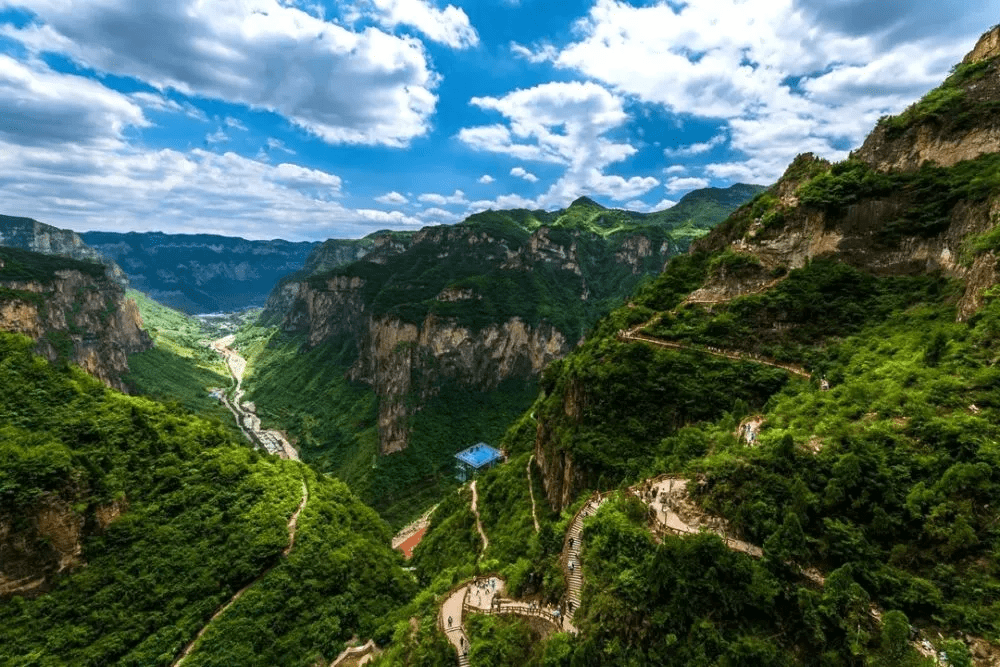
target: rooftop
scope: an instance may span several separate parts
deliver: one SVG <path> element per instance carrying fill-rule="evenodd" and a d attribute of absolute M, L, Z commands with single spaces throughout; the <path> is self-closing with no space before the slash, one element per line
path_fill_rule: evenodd
<path fill-rule="evenodd" d="M 499 450 L 485 443 L 480 442 L 456 454 L 456 458 L 470 466 L 477 469 L 481 467 L 497 460 L 502 459 L 503 455 Z"/>

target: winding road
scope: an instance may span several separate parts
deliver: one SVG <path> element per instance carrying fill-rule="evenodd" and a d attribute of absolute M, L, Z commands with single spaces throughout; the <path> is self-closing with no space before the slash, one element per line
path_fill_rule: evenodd
<path fill-rule="evenodd" d="M 299 460 L 298 453 L 280 431 L 263 429 L 259 418 L 255 413 L 255 408 L 252 403 L 243 402 L 244 391 L 242 387 L 242 380 L 247 364 L 245 358 L 230 347 L 236 339 L 233 334 L 211 342 L 209 346 L 223 357 L 232 376 L 236 383 L 231 402 L 223 392 L 219 399 L 230 411 L 236 419 L 238 426 L 250 442 L 263 448 L 269 453 L 286 459 Z"/>

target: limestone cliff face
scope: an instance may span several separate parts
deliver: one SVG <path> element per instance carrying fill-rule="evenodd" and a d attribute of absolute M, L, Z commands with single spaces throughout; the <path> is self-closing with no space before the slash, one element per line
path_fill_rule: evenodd
<path fill-rule="evenodd" d="M 1000 144 L 1000 117 L 996 105 L 1000 95 L 1000 27 L 996 27 L 982 36 L 973 50 L 963 59 L 963 66 L 981 64 L 986 70 L 979 75 L 949 88 L 949 94 L 957 98 L 953 107 L 941 113 L 920 114 L 902 131 L 887 123 L 880 123 L 853 155 L 879 170 L 915 170 L 925 161 L 935 162 L 942 166 L 950 166 L 964 160 L 973 159 L 983 154 L 995 152 Z"/>
<path fill-rule="evenodd" d="M 128 279 L 123 270 L 114 262 L 105 258 L 97 250 L 86 244 L 78 234 L 70 230 L 62 229 L 42 223 L 30 218 L 0 215 L 0 246 L 12 247 L 50 255 L 56 255 L 81 260 L 105 263 L 110 278 L 124 287 L 128 285 Z"/>
<path fill-rule="evenodd" d="M 551 422 L 540 419 L 537 427 L 534 454 L 541 472 L 546 499 L 551 507 L 558 510 L 568 506 L 577 496 L 580 490 L 587 487 L 586 474 L 575 465 L 568 451 L 561 447 L 553 431 Z M 563 401 L 562 410 L 566 418 L 572 422 L 580 420 L 584 410 L 585 390 L 575 381 L 571 381 L 562 397 Z"/>
<path fill-rule="evenodd" d="M 142 328 L 141 316 L 134 301 L 125 298 L 123 289 L 109 278 L 96 278 L 76 270 L 57 271 L 51 282 L 31 281 L 0 281 L 0 322 L 0 330 L 25 334 L 37 341 L 38 352 L 52 361 L 65 358 L 114 388 L 125 391 L 121 378 L 128 370 L 127 355 L 152 347 L 152 340 Z"/>
<path fill-rule="evenodd" d="M 427 317 L 419 326 L 388 317 L 370 318 L 359 357 L 350 372 L 351 378 L 370 384 L 379 396 L 378 424 L 382 454 L 404 450 L 408 440 L 407 420 L 412 413 L 407 398 L 415 395 L 423 402 L 433 395 L 442 377 L 455 380 L 473 390 L 491 390 L 508 378 L 536 376 L 552 360 L 564 356 L 570 348 L 564 335 L 547 323 L 532 327 L 519 318 L 500 322 L 475 332 L 448 319 L 432 316 Z"/>
<path fill-rule="evenodd" d="M 88 535 L 102 532 L 127 509 L 128 504 L 124 497 L 109 503 L 88 508 L 82 513 L 73 506 L 88 506 L 86 489 L 76 488 L 72 480 L 67 480 L 67 487 L 60 493 L 47 493 L 32 504 L 29 512 L 13 515 L 0 509 L 0 600 L 15 595 L 30 598 L 50 590 L 55 576 L 63 572 L 73 570 L 85 564 L 82 556 L 84 538 Z"/>
<path fill-rule="evenodd" d="M 425 296 L 422 276 L 412 278 L 415 267 L 447 266 L 446 275 L 462 277 L 462 271 L 482 271 L 477 280 L 516 280 L 537 270 L 559 276 L 558 289 L 565 291 L 564 297 L 585 305 L 595 287 L 589 286 L 584 264 L 594 264 L 596 255 L 584 256 L 583 246 L 600 248 L 602 267 L 618 266 L 622 275 L 639 277 L 649 266 L 660 267 L 672 249 L 666 242 L 655 243 L 639 232 L 606 242 L 595 236 L 586 239 L 581 231 L 554 230 L 545 225 L 520 238 L 473 226 L 457 225 L 425 228 L 413 234 L 404 248 L 397 239 L 387 238 L 361 262 L 385 267 L 390 274 L 408 277 L 387 279 L 388 288 L 414 295 L 415 302 L 427 315 L 404 318 L 378 309 L 370 279 L 352 274 L 375 275 L 383 269 L 356 267 L 349 273 L 324 273 L 284 287 L 290 303 L 281 326 L 286 331 L 304 335 L 309 346 L 315 346 L 332 337 L 346 335 L 353 339 L 359 354 L 349 373 L 351 379 L 369 384 L 378 396 L 378 424 L 382 454 L 405 450 L 409 438 L 408 421 L 433 394 L 443 379 L 453 380 L 473 391 L 490 391 L 509 378 L 536 378 L 548 363 L 567 354 L 580 335 L 579 331 L 562 331 L 545 319 L 513 315 L 479 319 L 475 327 L 458 317 L 438 315 L 428 301 L 453 306 L 463 312 L 474 312 L 484 300 L 482 283 L 449 285 L 447 276 L 441 287 Z M 498 307 L 497 300 L 531 300 L 537 296 L 517 293 L 491 294 L 491 307 Z M 607 299 L 607 286 L 600 295 Z"/>
<path fill-rule="evenodd" d="M 363 239 L 354 240 L 330 239 L 315 247 L 306 259 L 302 268 L 281 278 L 269 294 L 260 318 L 262 323 L 269 324 L 281 323 L 284 318 L 292 312 L 309 276 L 331 270 L 365 258 L 374 263 L 384 263 L 386 258 L 405 251 L 409 246 L 412 235 L 407 233 L 378 232 Z M 294 316 L 297 322 L 301 318 L 301 313 Z"/>

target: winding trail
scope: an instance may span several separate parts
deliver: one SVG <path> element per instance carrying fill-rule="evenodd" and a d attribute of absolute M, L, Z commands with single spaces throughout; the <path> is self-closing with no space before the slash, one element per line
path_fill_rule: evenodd
<path fill-rule="evenodd" d="M 578 629 L 573 622 L 575 614 L 579 609 L 584 582 L 582 564 L 584 529 L 584 520 L 592 516 L 616 492 L 594 493 L 574 516 L 567 531 L 560 560 L 567 582 L 567 589 L 563 604 L 558 609 L 518 600 L 501 598 L 505 585 L 504 580 L 496 576 L 474 579 L 459 586 L 448 595 L 440 607 L 439 625 L 458 652 L 459 667 L 468 667 L 467 652 L 470 646 L 464 627 L 464 613 L 507 614 L 542 619 L 561 631 L 577 634 Z M 763 550 L 758 546 L 733 537 L 725 520 L 705 512 L 692 501 L 687 489 L 688 479 L 662 475 L 629 487 L 627 492 L 639 498 L 650 510 L 648 529 L 659 542 L 665 534 L 686 536 L 703 532 L 711 532 L 721 537 L 728 548 L 758 558 L 763 558 Z M 820 587 L 825 586 L 825 577 L 815 568 L 799 568 L 800 575 Z M 911 644 L 923 656 L 937 659 L 935 652 L 916 640 L 911 640 Z M 881 625 L 881 610 L 873 604 L 868 613 L 877 624 Z M 475 508 L 477 497 L 473 489 L 473 507 L 478 520 L 478 512 Z"/>
<path fill-rule="evenodd" d="M 186 646 L 177 660 L 173 663 L 173 667 L 178 667 L 192 652 L 201 638 L 214 621 L 223 614 L 249 589 L 273 569 L 277 563 L 262 571 L 259 575 L 235 593 L 229 601 L 215 612 L 190 642 Z M 308 487 L 304 479 L 302 485 L 302 498 L 297 508 L 288 521 L 289 543 L 282 552 L 282 557 L 287 557 L 294 546 L 298 519 L 308 500 Z"/>
<path fill-rule="evenodd" d="M 527 481 L 528 485 L 532 509 L 532 518 L 535 532 L 540 533 L 540 526 L 537 517 L 536 503 L 533 491 L 533 485 L 531 473 L 531 465 L 534 460 L 534 454 L 532 453 L 528 461 L 526 468 Z"/>
<path fill-rule="evenodd" d="M 801 366 L 779 362 L 775 360 L 734 350 L 728 350 L 719 348 L 698 346 L 672 341 L 666 341 L 638 332 L 649 323 L 646 323 L 628 330 L 619 330 L 617 336 L 619 340 L 630 342 L 641 342 L 671 349 L 693 351 L 733 360 L 755 363 L 774 367 L 807 379 L 811 378 L 811 374 Z"/>
<path fill-rule="evenodd" d="M 470 487 L 472 492 L 471 509 L 476 518 L 476 528 L 481 537 L 483 544 L 480 556 L 484 555 L 489 545 L 489 540 L 482 527 L 478 507 L 477 481 L 475 480 L 471 482 Z"/>

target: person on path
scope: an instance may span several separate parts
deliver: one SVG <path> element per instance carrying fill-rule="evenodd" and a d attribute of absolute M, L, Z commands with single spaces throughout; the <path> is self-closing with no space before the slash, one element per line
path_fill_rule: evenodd
<path fill-rule="evenodd" d="M 452 616 L 449 616 L 448 619 L 448 624 L 449 628 L 451 628 L 453 623 L 453 620 Z"/>

